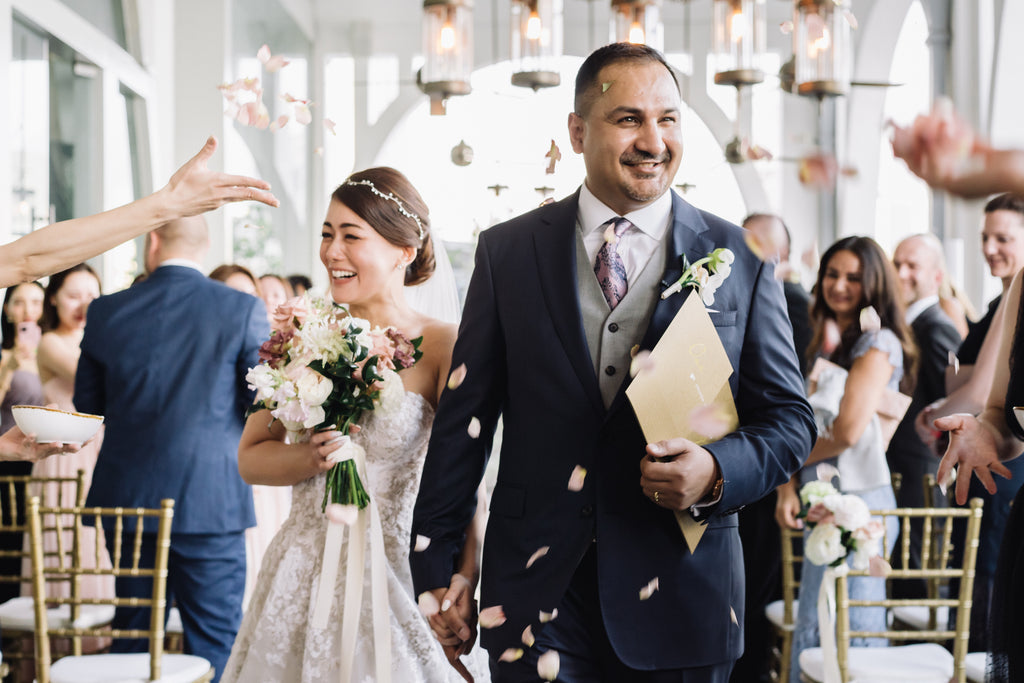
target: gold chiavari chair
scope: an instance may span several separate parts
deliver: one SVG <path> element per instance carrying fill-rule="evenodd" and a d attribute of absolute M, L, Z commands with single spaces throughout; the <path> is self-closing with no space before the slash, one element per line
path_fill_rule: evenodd
<path fill-rule="evenodd" d="M 938 550 L 947 548 L 950 553 L 953 549 L 951 538 L 952 524 L 945 525 L 926 518 L 924 522 L 923 534 L 930 536 L 930 543 L 922 545 L 921 562 L 923 566 L 938 568 L 944 566 L 949 560 Z M 939 624 L 947 625 L 949 618 L 949 607 L 906 606 L 893 608 L 892 613 L 893 619 L 909 628 L 921 630 L 935 630 Z M 934 475 L 927 473 L 922 478 L 924 508 L 935 508 L 936 479 Z M 926 580 L 926 597 L 935 599 L 940 598 L 944 588 L 949 585 L 948 579 L 932 578 Z"/>
<path fill-rule="evenodd" d="M 85 671 L 92 677 L 85 680 L 132 680 L 168 683 L 210 681 L 214 675 L 210 663 L 199 656 L 163 653 L 167 568 L 173 512 L 173 500 L 162 500 L 160 509 L 130 508 L 42 508 L 34 496 L 28 503 L 28 518 L 32 564 L 33 592 L 35 603 L 37 682 L 42 683 L 69 683 L 82 681 Z M 83 606 L 96 604 L 150 608 L 150 628 L 146 630 L 93 627 L 76 624 L 75 617 Z M 79 596 L 76 585 L 80 576 L 152 577 L 152 592 L 148 598 L 128 597 L 84 598 Z M 81 532 L 85 520 L 104 530 L 110 541 L 112 567 L 82 567 L 78 561 L 82 554 Z M 149 653 L 81 655 L 81 637 L 104 636 L 117 638 L 148 639 Z M 47 602 L 70 606 L 72 623 L 64 627 L 51 626 L 45 606 L 46 584 L 51 581 L 71 582 L 71 596 L 50 598 Z M 73 523 L 71 545 L 63 544 L 64 534 L 58 533 L 57 563 L 44 563 L 43 542 L 43 519 L 53 517 L 60 533 L 65 516 L 71 516 Z M 155 558 L 152 566 L 144 566 L 142 559 L 143 520 L 155 517 L 158 521 Z M 63 637 L 72 639 L 74 654 L 52 662 L 49 637 Z M 99 553 L 104 542 L 96 533 L 95 552 Z"/>
<path fill-rule="evenodd" d="M 84 471 L 79 469 L 74 477 L 38 477 L 29 475 L 0 477 L 0 485 L 6 494 L 6 505 L 0 512 L 0 532 L 22 535 L 27 542 L 28 528 L 24 510 L 27 497 L 39 496 L 50 505 L 68 507 L 82 505 L 85 496 Z M 33 657 L 31 641 L 35 629 L 33 599 L 30 595 L 12 598 L 0 605 L 0 626 L 4 641 L 3 650 L 5 659 L 13 663 Z M 30 558 L 27 543 L 22 543 L 20 549 L 0 550 L 0 557 L 11 559 L 20 564 L 18 573 L 0 575 L 1 583 L 31 586 Z M 94 623 L 108 623 L 113 615 L 113 609 L 91 609 L 83 616 Z M 57 623 L 68 620 L 68 609 L 51 611 L 50 620 Z M 56 532 L 52 524 L 43 531 L 52 537 Z M 16 674 L 20 672 L 20 667 L 11 667 Z"/>
<path fill-rule="evenodd" d="M 936 553 L 940 561 L 926 563 L 921 569 L 895 569 L 888 576 L 890 582 L 902 580 L 947 581 L 955 577 L 960 580 L 958 596 L 945 598 L 854 600 L 848 596 L 848 576 L 840 575 L 836 580 L 836 638 L 838 666 L 842 682 L 882 680 L 887 681 L 910 680 L 921 683 L 966 683 L 966 666 L 975 566 L 982 512 L 982 500 L 972 499 L 968 508 L 902 508 L 871 513 L 880 516 L 897 518 L 904 538 L 899 549 L 904 568 L 908 565 L 910 552 L 909 531 L 911 519 L 922 519 L 926 530 L 921 543 L 928 553 Z M 879 606 L 890 609 L 909 606 L 957 608 L 955 629 L 948 629 L 944 623 L 931 630 L 900 628 L 897 623 L 885 631 L 854 631 L 850 629 L 850 608 Z M 967 518 L 967 533 L 962 563 L 955 567 L 951 562 L 951 545 L 948 532 L 941 535 L 941 547 L 933 548 L 932 530 L 937 523 L 951 528 L 953 518 Z M 799 657 L 802 681 L 822 683 L 826 664 L 822 648 L 814 648 L 803 651 Z M 929 641 L 906 645 L 890 645 L 886 647 L 851 647 L 850 638 L 885 638 L 891 641 Z M 850 570 L 849 575 L 866 575 L 864 571 Z"/>
<path fill-rule="evenodd" d="M 773 664 L 772 673 L 773 679 L 784 683 L 789 680 L 790 662 L 792 655 L 792 646 L 798 603 L 797 595 L 800 581 L 797 576 L 797 566 L 803 562 L 802 551 L 803 530 L 783 527 L 781 531 L 781 555 L 782 565 L 781 569 L 782 599 L 773 602 L 766 606 L 765 613 L 776 634 L 777 644 L 772 651 Z"/>

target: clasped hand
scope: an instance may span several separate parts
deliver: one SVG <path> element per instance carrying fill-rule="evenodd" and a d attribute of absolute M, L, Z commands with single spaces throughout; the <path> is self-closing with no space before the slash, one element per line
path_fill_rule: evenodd
<path fill-rule="evenodd" d="M 710 452 L 695 443 L 684 438 L 680 437 L 647 444 L 646 453 L 640 463 L 641 476 L 640 483 L 643 493 L 656 504 L 665 508 L 678 511 L 686 510 L 705 499 L 711 491 L 717 478 L 718 465 Z"/>
<path fill-rule="evenodd" d="M 428 616 L 428 621 L 435 636 L 442 645 L 445 655 L 455 670 L 467 681 L 472 683 L 473 678 L 459 657 L 470 652 L 476 640 L 477 606 L 473 594 L 475 589 L 469 579 L 458 573 L 453 575 L 449 588 L 437 588 L 431 592 L 440 610 Z"/>

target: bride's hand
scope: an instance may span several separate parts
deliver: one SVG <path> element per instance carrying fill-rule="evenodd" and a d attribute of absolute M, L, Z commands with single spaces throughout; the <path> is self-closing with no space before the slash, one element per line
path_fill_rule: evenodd
<path fill-rule="evenodd" d="M 436 589 L 433 593 L 441 607 L 440 611 L 430 616 L 429 621 L 432 630 L 443 647 L 447 657 L 457 671 L 465 677 L 469 675 L 457 657 L 471 652 L 476 636 L 477 605 L 473 597 L 474 587 L 468 579 L 461 574 L 455 573 L 448 589 Z"/>
<path fill-rule="evenodd" d="M 339 442 L 343 437 L 340 431 L 332 430 L 325 430 L 313 434 L 309 443 L 312 448 L 313 461 L 311 464 L 314 475 L 331 469 L 335 463 L 330 457 L 333 452 L 338 448 Z"/>

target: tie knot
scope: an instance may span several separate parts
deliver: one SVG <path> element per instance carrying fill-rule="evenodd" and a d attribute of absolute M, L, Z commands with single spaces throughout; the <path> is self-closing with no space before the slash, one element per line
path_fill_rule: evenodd
<path fill-rule="evenodd" d="M 616 237 L 621 237 L 632 224 L 629 220 L 622 217 L 616 217 L 607 222 L 612 228 Z"/>

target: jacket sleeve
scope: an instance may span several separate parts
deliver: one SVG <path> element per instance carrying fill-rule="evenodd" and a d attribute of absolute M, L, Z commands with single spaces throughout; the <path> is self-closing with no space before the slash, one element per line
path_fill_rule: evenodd
<path fill-rule="evenodd" d="M 259 363 L 259 348 L 269 337 L 269 323 L 264 304 L 258 297 L 251 297 L 254 299 L 248 313 L 245 328 L 245 334 L 236 364 L 237 388 L 237 393 L 239 404 L 239 416 L 243 415 L 252 403 L 256 393 L 248 388 L 248 384 L 245 378 L 249 370 Z"/>
<path fill-rule="evenodd" d="M 76 410 L 81 412 L 101 415 L 105 414 L 106 403 L 105 390 L 105 372 L 102 363 L 95 352 L 98 344 L 102 348 L 102 342 L 97 339 L 97 331 L 101 317 L 94 303 L 91 322 L 87 322 L 80 347 L 81 351 L 75 375 L 73 400 Z"/>
<path fill-rule="evenodd" d="M 453 353 L 451 368 L 465 364 L 467 372 L 464 382 L 456 389 L 444 389 L 435 418 L 415 508 L 410 543 L 414 548 L 417 535 L 430 539 L 429 546 L 423 551 L 411 553 L 410 561 L 416 596 L 427 590 L 448 586 L 464 540 L 464 533 L 476 510 L 476 491 L 483 476 L 506 389 L 504 338 L 495 296 L 487 232 L 481 235 L 476 252 L 475 266 L 468 291 L 460 329 Z M 480 422 L 479 438 L 472 438 L 468 432 L 474 418 Z"/>
<path fill-rule="evenodd" d="M 758 500 L 785 481 L 804 464 L 817 437 L 813 414 L 806 400 L 802 376 L 792 340 L 792 332 L 780 283 L 774 279 L 772 267 L 757 261 L 757 273 L 750 296 L 749 311 L 738 367 L 738 384 L 734 395 L 740 426 L 736 431 L 707 446 L 718 462 L 724 480 L 723 497 L 713 514 L 727 514 Z"/>

